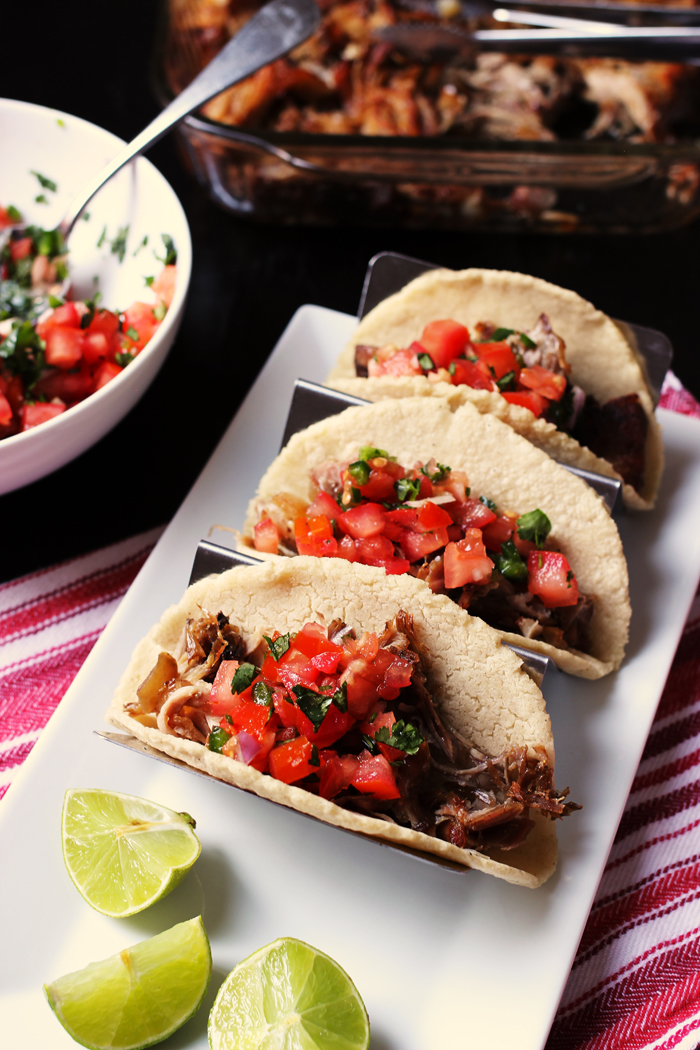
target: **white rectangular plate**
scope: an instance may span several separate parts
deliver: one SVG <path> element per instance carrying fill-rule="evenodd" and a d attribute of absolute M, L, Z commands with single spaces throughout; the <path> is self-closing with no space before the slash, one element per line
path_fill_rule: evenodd
<path fill-rule="evenodd" d="M 203 1010 L 166 1045 L 206 1048 L 206 1014 L 224 975 L 250 952 L 281 935 L 295 935 L 335 957 L 354 979 L 371 1015 L 373 1050 L 514 1050 L 539 1050 L 543 1046 L 579 940 L 694 593 L 700 565 L 700 423 L 661 411 L 668 460 L 657 510 L 647 515 L 625 515 L 619 522 L 630 569 L 633 615 L 628 657 L 621 671 L 595 683 L 553 674 L 546 691 L 557 748 L 557 779 L 585 809 L 559 824 L 560 858 L 557 874 L 539 891 L 521 889 L 476 872 L 452 873 L 344 834 L 253 797 L 131 753 L 94 736 L 134 645 L 185 588 L 197 544 L 213 524 L 241 526 L 247 502 L 278 447 L 295 378 L 322 381 L 354 325 L 353 317 L 306 305 L 294 317 L 210 461 L 93 650 L 0 807 L 0 1042 L 28 1050 L 74 1046 L 42 999 L 41 984 L 201 913 L 212 942 L 214 974 Z M 171 896 L 129 920 L 110 920 L 90 910 L 70 882 L 61 857 L 60 816 L 65 788 L 94 786 L 134 793 L 195 815 L 204 850 L 194 869 Z"/>

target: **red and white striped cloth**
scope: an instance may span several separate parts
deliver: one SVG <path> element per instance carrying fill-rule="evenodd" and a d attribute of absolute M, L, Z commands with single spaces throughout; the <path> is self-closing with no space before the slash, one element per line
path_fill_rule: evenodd
<path fill-rule="evenodd" d="M 694 1050 L 700 1042 L 700 596 L 691 610 L 620 826 L 547 1045 L 547 1050 Z M 0 587 L 0 798 L 4 794 L 161 532 L 156 530 Z M 700 406 L 669 372 L 661 401 L 665 408 L 700 417 Z"/>

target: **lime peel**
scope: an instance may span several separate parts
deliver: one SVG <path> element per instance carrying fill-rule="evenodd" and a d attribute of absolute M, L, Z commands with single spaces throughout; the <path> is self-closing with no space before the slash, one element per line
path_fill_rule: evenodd
<path fill-rule="evenodd" d="M 212 966 L 210 946 L 200 915 L 106 959 L 64 976 L 44 986 L 46 998 L 61 1024 L 73 1039 L 92 1050 L 140 1050 L 163 1040 L 187 1022 L 200 1006 L 209 984 Z"/>

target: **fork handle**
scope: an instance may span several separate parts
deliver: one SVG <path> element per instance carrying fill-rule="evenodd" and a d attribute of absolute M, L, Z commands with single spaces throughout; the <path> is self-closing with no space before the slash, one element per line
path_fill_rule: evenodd
<path fill-rule="evenodd" d="M 73 201 L 58 227 L 64 238 L 68 236 L 84 208 L 103 185 L 126 164 L 149 148 L 185 117 L 225 89 L 244 79 L 305 41 L 320 24 L 320 12 L 313 0 L 273 0 L 262 8 L 255 15 L 198 75 L 156 118 L 115 156 L 84 188 L 80 195 Z"/>

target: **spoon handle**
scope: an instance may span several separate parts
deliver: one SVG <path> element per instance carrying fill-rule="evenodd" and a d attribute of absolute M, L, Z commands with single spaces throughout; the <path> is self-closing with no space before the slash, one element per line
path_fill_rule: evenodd
<path fill-rule="evenodd" d="M 224 48 L 198 75 L 146 128 L 121 150 L 84 188 L 68 209 L 58 227 L 64 238 L 68 236 L 84 208 L 101 187 L 128 162 L 142 153 L 188 115 L 225 89 L 244 79 L 305 41 L 316 29 L 320 21 L 320 14 L 314 0 L 271 0 L 232 38 Z"/>

